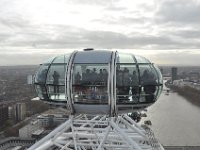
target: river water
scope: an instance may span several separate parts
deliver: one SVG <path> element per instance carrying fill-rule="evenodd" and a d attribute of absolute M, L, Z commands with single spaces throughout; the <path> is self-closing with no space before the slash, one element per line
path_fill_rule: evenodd
<path fill-rule="evenodd" d="M 169 92 L 169 95 L 166 95 L 166 91 L 163 91 L 158 101 L 147 109 L 147 117 L 143 119 L 142 120 L 142 121 L 147 120 L 151 120 L 152 124 L 151 129 L 153 130 L 156 137 L 160 142 L 162 144 L 165 146 L 200 146 L 200 107 L 194 105 L 188 101 L 183 97 L 179 95 L 175 92 Z M 165 86 L 164 89 L 166 89 Z"/>

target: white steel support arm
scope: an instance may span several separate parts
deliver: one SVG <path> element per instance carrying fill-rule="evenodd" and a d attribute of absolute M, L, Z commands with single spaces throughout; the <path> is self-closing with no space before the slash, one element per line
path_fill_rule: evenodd
<path fill-rule="evenodd" d="M 114 123 L 113 118 L 112 118 L 110 122 L 111 126 L 118 131 L 125 141 L 127 141 L 127 143 L 129 143 L 132 149 L 141 150 L 142 150 L 137 143 L 132 140 L 131 138 L 126 135 L 126 133 L 121 130 L 117 125 L 117 124 Z"/>
<path fill-rule="evenodd" d="M 106 139 L 107 139 L 109 132 L 111 128 L 111 126 L 109 125 L 106 130 L 105 133 L 105 134 L 102 140 L 101 141 L 100 145 L 99 145 L 97 150 L 100 150 L 101 149 L 103 144 L 104 144 Z"/>
<path fill-rule="evenodd" d="M 50 133 L 42 139 L 29 148 L 28 150 L 41 150 L 36 148 L 43 146 L 41 145 L 46 144 L 47 140 L 49 143 L 49 144 L 53 144 L 52 143 L 48 141 L 56 135 L 56 134 L 62 130 L 63 130 L 64 127 L 66 130 L 70 127 L 70 126 L 72 122 L 72 120 L 70 119 L 64 123 Z"/>
<path fill-rule="evenodd" d="M 110 117 L 106 116 L 91 116 L 79 115 L 79 117 L 74 116 L 70 116 L 68 121 L 67 121 L 54 130 L 48 135 L 29 148 L 28 150 L 48 150 L 52 148 L 56 148 L 56 150 L 104 150 L 104 149 L 109 150 L 122 150 L 126 149 L 133 150 L 164 150 L 162 146 L 156 139 L 150 130 L 147 130 L 137 126 L 136 123 L 127 116 Z"/>

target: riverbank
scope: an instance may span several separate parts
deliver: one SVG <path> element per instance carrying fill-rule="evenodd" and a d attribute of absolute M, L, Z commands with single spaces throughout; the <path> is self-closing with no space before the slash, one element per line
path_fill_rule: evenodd
<path fill-rule="evenodd" d="M 198 90 L 189 86 L 185 86 L 181 87 L 173 85 L 172 85 L 169 87 L 180 95 L 184 97 L 189 101 L 194 104 L 199 106 L 200 108 L 200 90 Z"/>
<path fill-rule="evenodd" d="M 156 102 L 156 103 L 151 106 L 147 108 L 147 117 L 140 121 L 142 122 L 146 120 L 151 120 L 152 124 L 151 128 L 152 128 L 157 139 L 159 139 L 160 143 L 165 146 L 200 146 L 200 125 L 199 127 L 200 122 L 199 117 L 200 111 L 200 107 L 194 104 L 187 99 L 176 92 L 172 92 L 174 91 L 172 90 L 167 94 L 166 95 L 166 91 L 162 92 L 161 96 L 160 97 Z M 164 86 L 164 90 L 169 89 Z"/>

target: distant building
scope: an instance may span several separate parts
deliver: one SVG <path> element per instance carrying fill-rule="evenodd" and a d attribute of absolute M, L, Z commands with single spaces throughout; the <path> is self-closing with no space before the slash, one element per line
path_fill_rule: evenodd
<path fill-rule="evenodd" d="M 9 119 L 10 119 L 14 120 L 15 118 L 15 105 L 10 105 L 8 108 L 8 113 Z"/>
<path fill-rule="evenodd" d="M 43 127 L 50 127 L 57 126 L 64 122 L 68 119 L 68 116 L 63 115 L 59 114 L 41 114 L 43 115 L 39 115 L 37 118 L 41 123 Z"/>
<path fill-rule="evenodd" d="M 199 72 L 190 72 L 189 75 L 189 80 L 194 82 L 198 82 L 200 77 L 200 76 Z"/>
<path fill-rule="evenodd" d="M 0 105 L 0 127 L 4 125 L 4 124 L 8 119 L 8 106 L 4 105 Z"/>
<path fill-rule="evenodd" d="M 173 81 L 178 79 L 177 73 L 178 69 L 176 67 L 172 67 L 171 70 L 171 74 L 172 84 L 173 82 Z"/>
<path fill-rule="evenodd" d="M 17 103 L 15 106 L 15 116 L 17 121 L 20 121 L 25 119 L 26 115 L 26 107 L 25 103 Z"/>
<path fill-rule="evenodd" d="M 28 75 L 27 78 L 27 84 L 31 85 L 32 83 L 33 85 L 33 76 L 32 75 Z"/>

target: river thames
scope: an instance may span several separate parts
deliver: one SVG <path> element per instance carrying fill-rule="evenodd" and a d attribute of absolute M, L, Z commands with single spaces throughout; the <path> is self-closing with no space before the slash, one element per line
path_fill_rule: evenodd
<path fill-rule="evenodd" d="M 153 130 L 156 137 L 160 142 L 162 145 L 167 146 L 200 146 L 200 107 L 196 106 L 195 105 L 191 103 L 183 97 L 179 95 L 175 92 L 170 91 L 168 96 L 165 90 L 166 89 L 164 86 L 164 90 L 161 95 L 157 102 L 151 106 L 147 109 L 147 117 L 143 119 L 142 120 L 142 121 L 147 120 L 151 120 L 152 124 L 151 129 Z"/>

